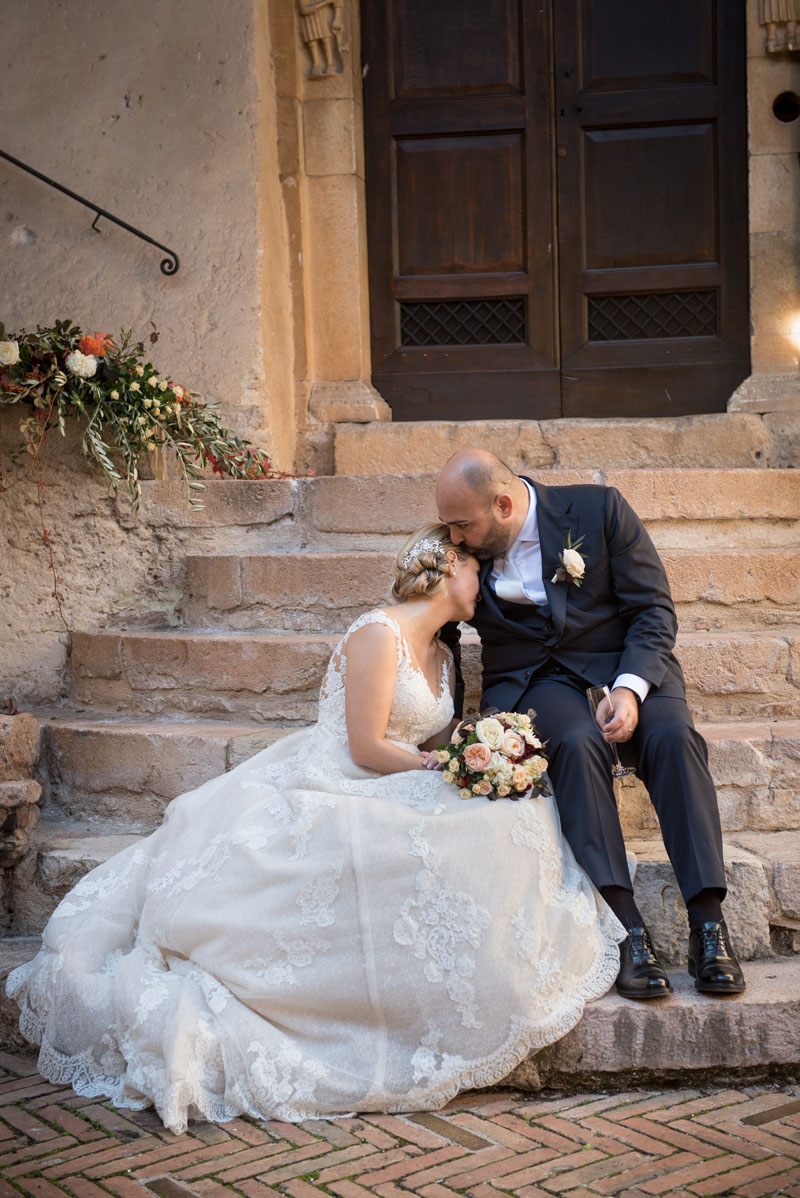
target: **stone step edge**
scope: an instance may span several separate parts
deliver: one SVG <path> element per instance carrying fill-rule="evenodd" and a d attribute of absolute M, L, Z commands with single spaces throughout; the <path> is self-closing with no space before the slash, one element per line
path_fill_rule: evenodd
<path fill-rule="evenodd" d="M 227 639 L 243 642 L 249 640 L 261 643 L 279 642 L 288 643 L 294 641 L 304 644 L 311 642 L 326 643 L 334 647 L 343 636 L 343 632 L 321 632 L 280 629 L 259 630 L 188 628 L 103 628 L 90 631 L 75 631 L 73 638 L 117 637 L 126 640 L 187 640 L 194 638 L 212 642 L 218 642 Z M 678 633 L 678 644 L 712 641 L 718 643 L 733 640 L 750 642 L 754 640 L 791 640 L 800 638 L 800 624 L 787 624 L 768 628 L 682 631 Z M 478 645 L 480 641 L 477 632 L 461 634 L 461 645 Z"/>
<path fill-rule="evenodd" d="M 604 996 L 586 1006 L 582 1020 L 565 1038 L 523 1061 L 501 1084 L 534 1093 L 545 1085 L 570 1090 L 637 1085 L 659 1086 L 697 1079 L 706 1082 L 796 1074 L 800 1064 L 800 962 L 785 960 L 744 962 L 743 969 L 749 989 L 736 998 L 716 999 L 698 994 L 684 969 L 668 970 L 674 994 L 662 1000 L 639 1004 L 619 997 L 613 988 Z M 18 1030 L 18 1008 L 5 994 L 5 981 L 11 970 L 33 958 L 42 942 L 39 936 L 0 938 L 0 1051 L 23 1052 L 33 1061 L 37 1050 L 26 1042 Z"/>
<path fill-rule="evenodd" d="M 289 734 L 312 726 L 313 721 L 286 723 L 278 721 L 255 722 L 215 720 L 207 718 L 187 719 L 149 717 L 132 714 L 118 715 L 94 706 L 83 709 L 60 709 L 56 713 L 52 709 L 33 706 L 27 709 L 45 730 L 51 726 L 71 728 L 78 730 L 165 735 L 225 735 L 232 736 L 271 732 Z M 800 737 L 800 719 L 741 721 L 696 721 L 696 726 L 706 739 L 770 739 L 775 741 L 787 738 Z"/>
<path fill-rule="evenodd" d="M 255 560 L 272 559 L 282 561 L 288 558 L 307 558 L 331 560 L 357 560 L 373 561 L 377 556 L 392 559 L 397 555 L 387 548 L 358 548 L 351 550 L 340 548 L 301 546 L 301 547 L 259 551 L 238 550 L 231 552 L 190 552 L 185 555 L 185 560 L 190 563 L 209 561 Z M 734 546 L 712 546 L 702 550 L 691 547 L 661 549 L 659 555 L 686 558 L 697 557 L 705 559 L 725 556 L 730 557 L 783 557 L 794 554 L 800 554 L 800 545 L 788 547 L 772 546 L 747 547 L 740 549 Z"/>
<path fill-rule="evenodd" d="M 182 527 L 226 528 L 252 526 L 275 529 L 285 524 L 325 532 L 354 532 L 354 513 L 370 501 L 370 513 L 378 518 L 383 533 L 408 532 L 409 509 L 415 511 L 414 520 L 423 518 L 421 502 L 430 519 L 435 473 L 336 475 L 294 480 L 207 480 L 203 508 L 198 511 L 188 510 L 183 483 L 158 480 L 143 481 L 142 521 Z M 642 467 L 638 468 L 531 469 L 527 473 L 537 481 L 564 484 L 614 485 L 627 497 L 645 523 L 656 520 L 767 520 L 797 521 L 800 472 L 791 469 Z M 124 524 L 130 522 L 129 501 L 121 491 L 117 499 L 117 514 Z M 405 514 L 398 522 L 398 511 Z"/>

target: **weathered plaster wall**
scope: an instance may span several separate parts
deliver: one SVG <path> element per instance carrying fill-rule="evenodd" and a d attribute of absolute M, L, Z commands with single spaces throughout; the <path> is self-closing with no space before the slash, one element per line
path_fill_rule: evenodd
<path fill-rule="evenodd" d="M 69 316 L 87 329 L 115 332 L 124 325 L 143 338 L 154 321 L 161 335 L 152 360 L 195 390 L 224 403 L 230 422 L 243 433 L 258 434 L 279 465 L 290 467 L 294 457 L 293 364 L 286 234 L 277 163 L 277 136 L 269 27 L 256 0 L 140 0 L 19 0 L 4 12 L 4 149 L 178 251 L 180 272 L 171 279 L 159 272 L 160 252 L 107 221 L 93 232 L 91 212 L 9 164 L 0 161 L 1 267 L 0 316 L 10 331 Z"/>

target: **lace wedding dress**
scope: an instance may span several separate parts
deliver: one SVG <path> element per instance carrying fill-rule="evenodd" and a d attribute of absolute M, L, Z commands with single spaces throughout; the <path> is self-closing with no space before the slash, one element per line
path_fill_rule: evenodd
<path fill-rule="evenodd" d="M 397 636 L 397 677 L 387 737 L 412 750 L 453 718 L 446 663 L 436 696 L 414 664 L 396 621 L 378 610 L 359 618 L 336 648 L 323 682 L 317 725 L 288 736 L 231 771 L 172 801 L 161 828 L 92 871 L 65 897 L 47 924 L 38 956 L 9 975 L 8 992 L 21 1006 L 20 1030 L 39 1044 L 41 1074 L 86 1096 L 107 1096 L 116 1106 L 140 1109 L 154 1103 L 166 1126 L 179 1133 L 193 1117 L 223 1122 L 240 1113 L 291 1121 L 353 1111 L 406 1111 L 440 1107 L 460 1089 L 497 1083 L 530 1052 L 560 1038 L 579 1021 L 586 1001 L 602 995 L 615 980 L 622 929 L 577 865 L 562 837 L 553 800 L 465 800 L 435 772 L 413 771 L 381 776 L 355 765 L 347 748 L 344 695 L 347 635 L 369 621 L 385 622 Z"/>

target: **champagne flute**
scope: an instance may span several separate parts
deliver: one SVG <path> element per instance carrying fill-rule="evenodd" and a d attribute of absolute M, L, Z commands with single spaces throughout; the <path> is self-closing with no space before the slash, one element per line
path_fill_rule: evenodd
<path fill-rule="evenodd" d="M 596 719 L 596 712 L 603 700 L 610 697 L 609 687 L 605 686 L 586 688 L 586 694 L 590 709 Z M 624 766 L 620 759 L 616 743 L 610 742 L 613 761 L 611 772 L 613 778 L 621 778 L 635 773 L 635 767 Z"/>

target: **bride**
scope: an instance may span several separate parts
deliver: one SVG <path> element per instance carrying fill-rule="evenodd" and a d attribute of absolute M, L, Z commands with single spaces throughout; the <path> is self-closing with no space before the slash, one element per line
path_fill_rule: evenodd
<path fill-rule="evenodd" d="M 47 1079 L 132 1109 L 155 1105 L 165 1125 L 181 1133 L 191 1117 L 223 1122 L 241 1113 L 290 1121 L 361 1111 L 403 1111 L 438 1108 L 463 1088 L 496 1084 L 529 1053 L 564 1036 L 581 1018 L 584 1003 L 603 994 L 615 981 L 623 930 L 576 863 L 562 836 L 553 799 L 465 800 L 434 771 L 430 749 L 448 739 L 453 725 L 451 657 L 435 633 L 446 622 L 471 617 L 478 595 L 478 562 L 449 541 L 447 525 L 430 524 L 414 533 L 397 555 L 392 607 L 367 612 L 354 622 L 333 653 L 322 685 L 317 725 L 289 735 L 229 772 L 172 801 L 161 828 L 86 875 L 62 901 L 44 931 L 40 954 L 9 976 L 8 992 L 21 1006 L 20 1030 L 40 1046 L 39 1069 Z"/>

